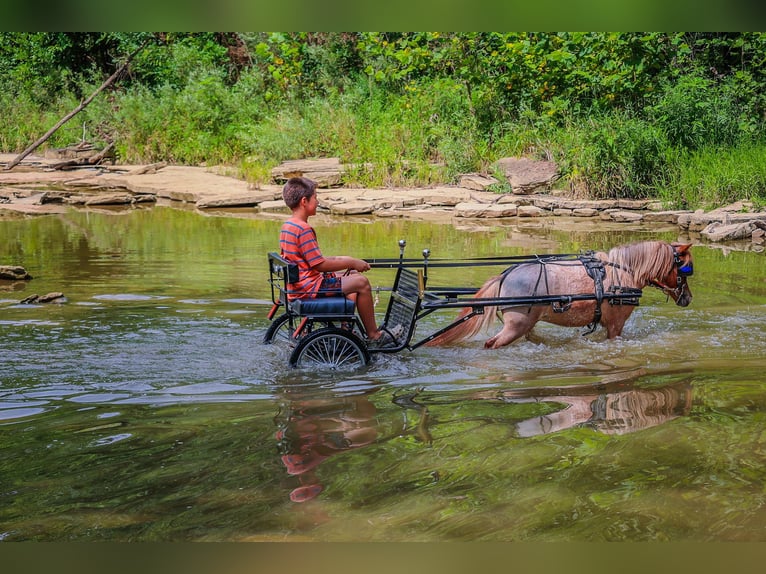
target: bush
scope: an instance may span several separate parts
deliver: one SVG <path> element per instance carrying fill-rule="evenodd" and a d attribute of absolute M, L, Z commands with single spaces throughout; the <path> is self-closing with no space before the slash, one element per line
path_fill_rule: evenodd
<path fill-rule="evenodd" d="M 652 195 L 658 186 L 664 185 L 668 176 L 667 166 L 668 142 L 662 130 L 650 123 L 639 119 L 627 117 L 622 114 L 614 114 L 586 122 L 580 129 L 581 139 L 578 147 L 569 150 L 572 164 L 570 178 L 572 189 L 583 195 L 594 198 L 644 198 Z"/>
<path fill-rule="evenodd" d="M 691 149 L 698 149 L 712 145 L 736 145 L 745 134 L 741 129 L 747 116 L 744 112 L 742 100 L 738 100 L 735 83 L 715 84 L 713 80 L 696 74 L 680 77 L 676 83 L 667 86 L 656 104 L 648 108 L 648 114 L 666 134 L 671 145 Z"/>

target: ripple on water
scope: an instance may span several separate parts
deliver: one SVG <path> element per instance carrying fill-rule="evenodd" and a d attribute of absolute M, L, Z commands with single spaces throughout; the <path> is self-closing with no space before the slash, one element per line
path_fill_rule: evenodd
<path fill-rule="evenodd" d="M 88 445 L 91 447 L 98 447 L 111 445 L 116 443 L 130 438 L 133 436 L 132 433 L 121 433 L 118 434 L 102 437 L 93 441 Z"/>
<path fill-rule="evenodd" d="M 49 408 L 43 407 L 32 407 L 26 406 L 18 408 L 3 408 L 0 405 L 0 421 L 12 421 L 18 419 L 26 418 L 39 415 L 49 410 Z"/>
<path fill-rule="evenodd" d="M 14 327 L 29 326 L 59 326 L 61 323 L 57 321 L 53 321 L 37 319 L 27 319 L 25 320 L 0 320 L 0 326 L 10 326 Z"/>
<path fill-rule="evenodd" d="M 125 293 L 117 293 L 115 294 L 107 294 L 95 295 L 91 298 L 98 300 L 113 301 L 136 301 L 159 300 L 169 299 L 169 296 L 148 295 Z"/>

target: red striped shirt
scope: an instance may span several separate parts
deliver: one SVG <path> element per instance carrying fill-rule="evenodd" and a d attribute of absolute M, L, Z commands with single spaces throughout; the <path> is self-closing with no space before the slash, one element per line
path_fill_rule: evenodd
<path fill-rule="evenodd" d="M 315 297 L 323 278 L 323 273 L 313 268 L 325 261 L 318 244 L 314 230 L 308 223 L 295 218 L 290 218 L 284 222 L 280 232 L 280 248 L 282 257 L 298 265 L 299 273 L 299 281 L 289 286 L 291 293 L 287 294 L 289 299 Z"/>

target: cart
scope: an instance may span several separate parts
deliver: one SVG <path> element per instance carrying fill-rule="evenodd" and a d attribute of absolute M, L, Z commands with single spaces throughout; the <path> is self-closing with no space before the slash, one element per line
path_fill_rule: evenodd
<path fill-rule="evenodd" d="M 414 350 L 476 315 L 484 313 L 487 307 L 502 306 L 550 305 L 557 311 L 564 312 L 574 301 L 591 300 L 606 300 L 613 304 L 637 305 L 642 294 L 641 289 L 625 288 L 618 292 L 601 293 L 598 273 L 604 268 L 592 252 L 573 254 L 558 254 L 460 259 L 430 259 L 430 250 L 424 248 L 421 259 L 404 258 L 405 240 L 399 240 L 399 257 L 391 259 L 367 259 L 371 267 L 396 269 L 395 277 L 390 292 L 390 296 L 381 327 L 396 334 L 394 344 L 379 348 L 367 341 L 363 325 L 356 314 L 353 301 L 343 296 L 290 299 L 291 285 L 298 281 L 298 267 L 274 252 L 268 253 L 272 306 L 268 314 L 270 323 L 263 338 L 263 344 L 286 342 L 290 350 L 288 362 L 291 367 L 326 369 L 354 369 L 368 365 L 375 354 L 387 354 Z M 512 297 L 476 298 L 477 287 L 443 287 L 427 288 L 429 269 L 437 267 L 501 266 L 507 269 L 519 263 L 573 261 L 578 260 L 584 264 L 594 278 L 594 293 L 563 295 L 533 295 L 526 297 Z M 438 310 L 470 308 L 470 312 L 415 342 L 413 338 L 418 321 Z"/>

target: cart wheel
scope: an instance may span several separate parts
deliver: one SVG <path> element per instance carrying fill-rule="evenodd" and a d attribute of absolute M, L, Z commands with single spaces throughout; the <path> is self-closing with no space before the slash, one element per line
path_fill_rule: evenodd
<path fill-rule="evenodd" d="M 334 327 L 328 327 L 314 331 L 301 339 L 290 357 L 289 364 L 293 367 L 312 367 L 336 369 L 336 368 L 353 369 L 369 364 L 370 355 L 366 347 L 359 337 L 348 331 Z"/>
<path fill-rule="evenodd" d="M 263 340 L 264 344 L 287 342 L 291 341 L 292 331 L 290 326 L 289 313 L 285 313 L 272 320 L 266 331 Z"/>

